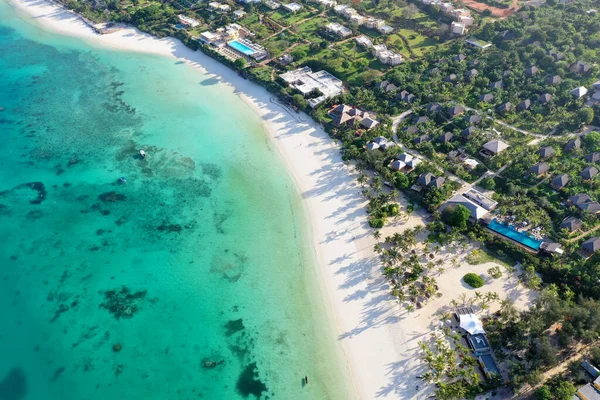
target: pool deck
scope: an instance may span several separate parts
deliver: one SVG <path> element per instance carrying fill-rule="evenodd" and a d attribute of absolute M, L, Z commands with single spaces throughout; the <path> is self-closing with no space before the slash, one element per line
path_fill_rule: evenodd
<path fill-rule="evenodd" d="M 506 240 L 510 241 L 515 244 L 532 254 L 538 254 L 540 249 L 536 250 L 513 239 L 500 233 L 493 230 L 486 226 L 485 226 L 487 230 L 495 236 L 500 238 Z"/>

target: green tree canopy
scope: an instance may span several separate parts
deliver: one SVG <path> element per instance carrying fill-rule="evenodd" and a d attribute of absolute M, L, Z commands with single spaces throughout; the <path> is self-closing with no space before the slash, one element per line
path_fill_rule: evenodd
<path fill-rule="evenodd" d="M 442 217 L 445 222 L 452 226 L 463 230 L 467 228 L 467 223 L 469 219 L 471 214 L 468 208 L 461 204 L 451 205 L 446 208 L 442 214 Z"/>

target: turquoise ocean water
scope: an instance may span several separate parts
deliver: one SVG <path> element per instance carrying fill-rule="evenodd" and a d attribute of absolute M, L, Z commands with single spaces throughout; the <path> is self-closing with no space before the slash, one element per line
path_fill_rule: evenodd
<path fill-rule="evenodd" d="M 257 117 L 237 97 L 210 78 L 172 59 L 95 49 L 78 40 L 53 35 L 25 22 L 5 3 L 0 3 L 0 400 L 41 399 L 81 400 L 88 399 L 346 399 L 351 397 L 346 372 L 322 296 L 297 193 L 278 155 L 271 149 Z M 139 148 L 149 153 L 145 161 L 138 157 Z M 300 379 L 308 374 L 310 384 L 304 388 Z M 116 182 L 123 175 L 127 183 Z"/>

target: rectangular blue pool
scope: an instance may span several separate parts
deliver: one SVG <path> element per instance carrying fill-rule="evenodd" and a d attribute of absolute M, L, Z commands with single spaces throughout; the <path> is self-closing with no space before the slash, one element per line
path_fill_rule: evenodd
<path fill-rule="evenodd" d="M 489 229 L 511 239 L 532 249 L 538 251 L 542 242 L 541 240 L 537 240 L 532 237 L 526 233 L 516 231 L 514 227 L 505 225 L 497 222 L 494 218 L 488 225 Z"/>
<path fill-rule="evenodd" d="M 255 53 L 255 50 L 254 50 L 247 46 L 235 40 L 228 42 L 228 45 L 232 48 L 242 53 L 243 54 L 250 56 Z"/>

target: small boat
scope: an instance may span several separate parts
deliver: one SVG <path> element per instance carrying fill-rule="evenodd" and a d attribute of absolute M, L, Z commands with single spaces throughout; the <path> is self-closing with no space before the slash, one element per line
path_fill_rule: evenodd
<path fill-rule="evenodd" d="M 119 180 L 119 182 L 124 183 L 126 183 L 126 178 L 124 177 L 120 177 Z"/>
<path fill-rule="evenodd" d="M 144 150 L 140 150 L 139 153 L 142 158 L 145 158 L 146 156 L 146 154 Z"/>

